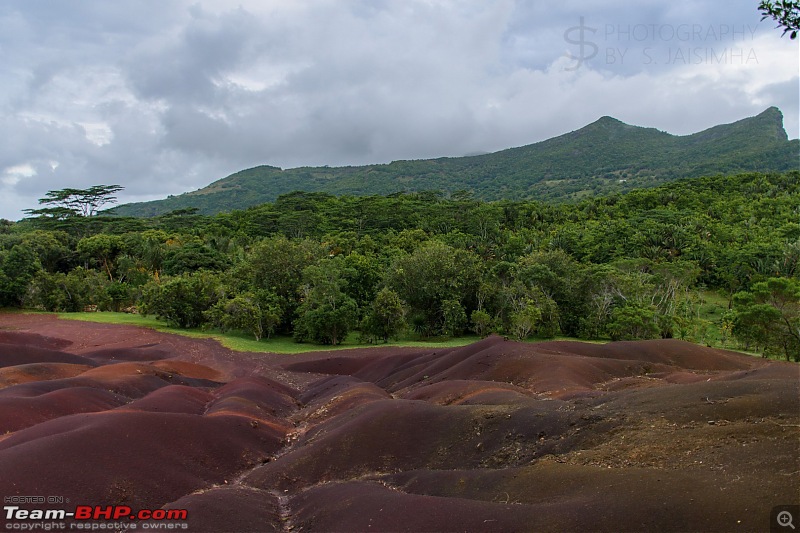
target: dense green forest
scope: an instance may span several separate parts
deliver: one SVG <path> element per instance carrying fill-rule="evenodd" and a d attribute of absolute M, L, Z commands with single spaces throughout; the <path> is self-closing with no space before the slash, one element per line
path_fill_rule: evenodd
<path fill-rule="evenodd" d="M 772 106 L 758 115 L 729 124 L 719 125 L 691 135 L 677 136 L 655 129 L 632 126 L 606 116 L 578 130 L 539 143 L 476 156 L 403 161 L 375 165 L 340 167 L 306 167 L 283 170 L 273 166 L 261 166 L 236 173 L 199 190 L 157 201 L 118 206 L 113 212 L 125 216 L 154 216 L 178 209 L 197 208 L 201 214 L 213 214 L 275 201 L 281 195 L 297 190 L 344 195 L 386 195 L 402 192 L 441 190 L 448 194 L 465 191 L 482 200 L 527 199 L 574 202 L 582 199 L 655 186 L 681 178 L 755 171 L 789 171 L 797 168 L 800 141 L 787 139 L 780 110 Z"/>
<path fill-rule="evenodd" d="M 800 171 L 768 174 L 752 173 L 679 180 L 654 188 L 557 205 L 531 201 L 478 201 L 466 193 L 425 192 L 362 197 L 296 192 L 256 207 L 208 217 L 190 209 L 150 218 L 42 214 L 16 223 L 5 221 L 0 229 L 0 302 L 6 306 L 55 311 L 124 310 L 153 314 L 180 328 L 206 327 L 246 331 L 258 339 L 277 333 L 293 335 L 297 341 L 336 345 L 356 330 L 363 342 L 381 342 L 400 334 L 427 337 L 498 333 L 514 338 L 548 338 L 560 335 L 589 339 L 639 339 L 676 337 L 706 343 L 709 329 L 717 330 L 719 344 L 799 361 L 800 355 Z M 715 294 L 726 302 L 724 313 L 712 321 L 699 312 L 704 294 Z"/>

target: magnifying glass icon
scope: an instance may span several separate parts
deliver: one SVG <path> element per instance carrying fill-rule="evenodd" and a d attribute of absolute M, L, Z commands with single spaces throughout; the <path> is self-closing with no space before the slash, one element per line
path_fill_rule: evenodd
<path fill-rule="evenodd" d="M 795 526 L 793 524 L 793 519 L 792 514 L 788 511 L 781 511 L 777 516 L 777 520 L 778 524 L 782 527 L 791 527 L 791 529 L 795 530 Z"/>

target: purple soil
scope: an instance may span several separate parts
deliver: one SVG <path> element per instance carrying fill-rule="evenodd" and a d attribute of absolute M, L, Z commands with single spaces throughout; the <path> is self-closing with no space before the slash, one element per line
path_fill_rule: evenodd
<path fill-rule="evenodd" d="M 126 404 L 129 398 L 104 390 L 85 387 L 73 387 L 58 390 L 33 397 L 6 397 L 0 398 L 0 435 L 26 428 L 51 419 L 73 414 L 105 411 Z"/>
<path fill-rule="evenodd" d="M 293 418 L 306 424 L 317 424 L 326 419 L 331 418 L 360 406 L 376 401 L 390 399 L 392 398 L 387 392 L 373 384 L 365 382 L 349 376 L 331 376 L 315 383 L 298 398 L 304 408 Z"/>
<path fill-rule="evenodd" d="M 214 342 L 169 335 L 139 328 L 59 320 L 49 315 L 0 314 L 0 495 L 61 495 L 81 504 L 188 509 L 190 531 L 769 531 L 769 513 L 774 505 L 800 503 L 800 365 L 758 359 L 675 340 L 593 344 L 566 342 L 522 344 L 492 337 L 462 348 L 416 349 L 378 347 L 289 355 L 236 353 Z"/>
<path fill-rule="evenodd" d="M 61 417 L 16 432 L 0 441 L 0 493 L 7 495 L 59 494 L 69 498 L 73 502 L 129 505 L 133 507 L 159 507 L 196 490 L 229 481 L 244 470 L 251 468 L 279 449 L 283 436 L 270 428 L 253 427 L 240 417 L 205 417 L 197 415 L 127 411 L 114 411 Z"/>
<path fill-rule="evenodd" d="M 264 533 L 285 531 L 281 517 L 278 497 L 269 492 L 242 485 L 217 487 L 193 493 L 165 506 L 166 509 L 184 509 L 188 511 L 188 530 L 192 532 L 205 533 L 236 532 L 241 533 L 255 532 Z"/>
<path fill-rule="evenodd" d="M 8 344 L 21 347 L 40 348 L 57 351 L 73 344 L 70 340 L 63 338 L 24 331 L 16 331 L 14 324 L 20 323 L 24 324 L 30 321 L 31 315 L 20 315 L 14 316 L 6 315 L 4 318 L 5 325 L 3 330 L 0 330 L 0 344 Z M 11 330 L 5 330 L 5 328 L 11 328 Z"/>
<path fill-rule="evenodd" d="M 91 359 L 64 352 L 36 346 L 30 346 L 22 344 L 0 344 L 0 367 L 14 366 L 23 364 L 44 363 L 67 363 L 93 366 L 97 366 L 97 363 Z"/>
<path fill-rule="evenodd" d="M 28 382 L 42 381 L 67 378 L 77 376 L 90 369 L 93 366 L 68 363 L 29 363 L 10 366 L 0 368 L 0 388 L 4 388 L 10 386 Z"/>
<path fill-rule="evenodd" d="M 168 385 L 129 403 L 117 409 L 119 411 L 141 411 L 161 413 L 177 413 L 201 415 L 206 411 L 206 406 L 214 398 L 211 394 L 205 391 L 183 385 Z"/>
<path fill-rule="evenodd" d="M 163 347 L 156 345 L 146 345 L 127 348 L 103 349 L 83 353 L 85 357 L 104 363 L 124 361 L 155 361 L 168 358 L 172 356 L 171 351 Z"/>
<path fill-rule="evenodd" d="M 490 381 L 464 380 L 448 380 L 413 389 L 404 394 L 402 398 L 410 400 L 421 400 L 440 405 L 507 405 L 527 402 L 532 396 L 529 390 L 509 384 Z"/>
<path fill-rule="evenodd" d="M 506 532 L 527 531 L 557 532 L 570 531 L 710 531 L 759 530 L 766 525 L 760 518 L 746 510 L 750 500 L 745 487 L 731 494 L 731 505 L 744 504 L 735 514 L 719 504 L 717 486 L 713 480 L 698 485 L 693 477 L 679 472 L 660 473 L 658 478 L 594 468 L 578 468 L 556 464 L 555 467 L 538 467 L 501 477 L 496 476 L 497 471 L 446 472 L 421 481 L 415 480 L 398 489 L 385 481 L 381 483 L 358 481 L 316 486 L 294 498 L 293 526 L 303 531 L 426 531 L 449 532 L 474 531 Z M 676 489 L 697 494 L 697 499 L 677 513 L 673 504 Z M 439 491 L 442 485 L 467 487 L 467 490 Z"/>

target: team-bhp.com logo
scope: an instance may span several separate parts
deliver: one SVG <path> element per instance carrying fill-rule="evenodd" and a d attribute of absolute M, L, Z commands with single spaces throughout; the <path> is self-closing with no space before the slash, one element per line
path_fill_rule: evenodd
<path fill-rule="evenodd" d="M 142 529 L 174 529 L 178 526 L 186 530 L 188 514 L 187 509 L 143 509 L 135 511 L 130 507 L 122 505 L 108 506 L 97 506 L 79 505 L 72 511 L 61 509 L 26 509 L 13 505 L 4 505 L 4 512 L 7 529 L 24 531 L 38 529 L 42 530 L 77 529 L 108 529 L 108 524 L 99 521 L 113 521 L 116 529 L 137 529 L 136 522 L 141 522 Z M 33 527 L 32 521 L 50 524 L 47 528 L 39 526 Z M 65 520 L 71 521 L 68 528 Z M 105 526 L 100 528 L 101 523 Z"/>

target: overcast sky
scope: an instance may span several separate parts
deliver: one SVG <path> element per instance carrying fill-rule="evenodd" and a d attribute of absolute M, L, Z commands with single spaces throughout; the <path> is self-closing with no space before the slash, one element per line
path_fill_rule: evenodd
<path fill-rule="evenodd" d="M 798 41 L 783 37 L 773 21 L 760 21 L 756 0 L 631 1 L 597 0 L 547 2 L 530 0 L 217 0 L 211 1 L 1 0 L 0 15 L 0 218 L 17 219 L 49 190 L 111 183 L 124 185 L 121 202 L 156 199 L 200 188 L 233 172 L 263 163 L 283 167 L 359 164 L 480 153 L 537 142 L 582 127 L 604 115 L 681 135 L 754 115 L 773 105 L 782 109 L 789 138 L 798 138 Z"/>

